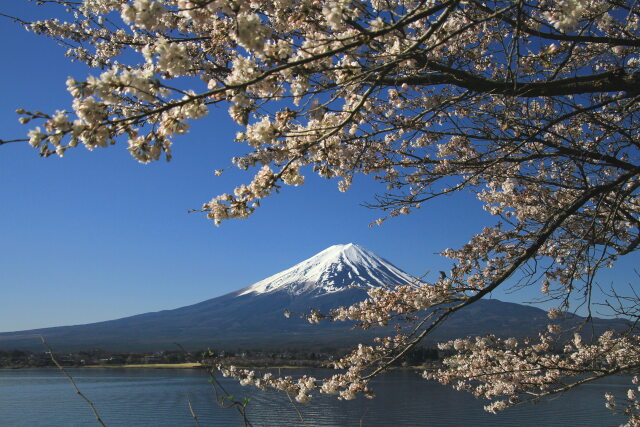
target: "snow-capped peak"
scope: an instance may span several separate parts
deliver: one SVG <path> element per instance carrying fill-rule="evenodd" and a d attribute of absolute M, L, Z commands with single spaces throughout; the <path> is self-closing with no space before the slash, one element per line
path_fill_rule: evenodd
<path fill-rule="evenodd" d="M 276 292 L 285 292 L 295 295 L 307 293 L 313 293 L 318 295 L 332 293 L 348 289 L 352 286 L 365 287 L 386 287 L 416 282 L 415 278 L 409 275 L 373 253 L 353 243 L 332 246 L 290 268 L 258 282 L 239 291 L 238 295 L 253 294 L 262 294 Z"/>

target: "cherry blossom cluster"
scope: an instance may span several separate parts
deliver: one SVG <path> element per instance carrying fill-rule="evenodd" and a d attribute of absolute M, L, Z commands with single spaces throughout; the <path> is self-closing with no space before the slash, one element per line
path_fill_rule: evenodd
<path fill-rule="evenodd" d="M 434 379 L 444 384 L 451 384 L 457 389 L 472 392 L 475 396 L 494 400 L 484 408 L 492 413 L 524 401 L 567 390 L 585 382 L 621 371 L 637 370 L 640 365 L 640 341 L 637 336 L 616 336 L 612 330 L 601 335 L 596 342 L 589 344 L 585 343 L 581 334 L 576 331 L 572 340 L 559 340 L 560 326 L 552 323 L 548 332 L 540 334 L 537 340 L 529 339 L 522 341 L 513 338 L 503 339 L 492 336 L 458 339 L 440 345 L 440 350 L 456 352 L 445 359 L 443 368 L 422 373 L 425 378 Z M 574 381 L 569 378 L 577 376 Z"/>
<path fill-rule="evenodd" d="M 51 0 L 42 7 L 57 3 L 68 11 L 69 20 L 53 19 L 23 23 L 28 30 L 64 42 L 69 58 L 99 69 L 83 80 L 71 76 L 66 83 L 73 100 L 69 108 L 50 114 L 19 108 L 20 122 L 34 125 L 24 140 L 45 156 L 59 155 L 78 145 L 91 149 L 123 144 L 140 163 L 171 157 L 193 122 L 206 116 L 215 104 L 225 104 L 232 119 L 244 129 L 234 139 L 249 149 L 229 162 L 252 175 L 248 182 L 213 198 L 200 208 L 214 223 L 251 216 L 265 197 L 273 196 L 281 185 L 303 186 L 308 173 L 336 180 L 339 191 L 347 191 L 357 174 L 372 175 L 382 186 L 371 206 L 384 211 L 374 225 L 421 208 L 434 198 L 466 190 L 474 193 L 495 220 L 460 247 L 442 251 L 453 267 L 438 281 L 372 291 L 366 301 L 325 314 L 315 311 L 308 315 L 310 322 L 350 320 L 365 328 L 415 321 L 402 337 L 356 349 L 344 365 L 348 373 L 327 383 L 326 390 L 340 390 L 344 398 L 366 389 L 368 376 L 381 372 L 453 314 L 519 278 L 514 290 L 527 286 L 540 287 L 542 300 L 554 301 L 562 312 L 591 301 L 596 273 L 640 247 L 640 101 L 640 8 L 633 1 L 583 0 L 543 0 L 536 2 L 401 0 L 356 2 L 348 0 L 86 0 L 76 3 Z M 523 393 L 548 393 L 554 381 L 578 368 L 595 378 L 602 373 L 588 370 L 578 360 L 607 364 L 609 371 L 635 363 L 632 353 L 606 361 L 615 346 L 637 347 L 635 331 L 624 339 L 603 335 L 584 347 L 573 342 L 557 361 L 551 341 L 558 328 L 552 325 L 533 345 L 496 338 L 461 341 L 449 351 L 461 351 L 461 358 L 433 376 L 466 388 L 462 366 L 472 366 L 474 355 L 488 363 L 530 367 L 538 375 L 506 377 L 484 373 L 488 386 L 471 392 L 496 400 L 490 410 L 502 409 Z M 616 314 L 636 319 L 637 297 L 617 298 Z M 313 385 L 290 381 L 281 386 L 305 401 Z M 229 372 L 249 380 L 249 373 Z M 531 380 L 529 389 L 516 384 Z"/>
<path fill-rule="evenodd" d="M 377 344 L 373 346 L 359 344 L 351 353 L 337 361 L 333 364 L 335 369 L 343 371 L 323 380 L 305 376 L 295 379 L 290 376 L 276 377 L 269 373 L 259 375 L 253 370 L 245 369 L 219 364 L 216 368 L 226 377 L 232 377 L 238 379 L 241 385 L 251 385 L 264 390 L 270 389 L 282 391 L 295 397 L 296 401 L 307 404 L 312 398 L 314 391 L 326 394 L 332 394 L 343 400 L 353 400 L 359 394 L 363 395 L 368 398 L 374 398 L 373 392 L 368 386 L 369 379 L 376 374 L 368 371 L 373 362 L 385 356 L 389 349 L 398 349 L 406 345 L 407 336 L 397 335 L 377 340 Z"/>
<path fill-rule="evenodd" d="M 623 413 L 628 417 L 628 421 L 622 427 L 636 427 L 640 426 L 640 401 L 638 400 L 638 396 L 640 389 L 638 376 L 634 376 L 632 380 L 633 387 L 627 390 L 626 397 L 626 404 L 623 408 Z M 604 395 L 606 401 L 605 406 L 615 413 L 618 405 L 616 401 L 615 397 L 612 393 L 608 392 Z"/>

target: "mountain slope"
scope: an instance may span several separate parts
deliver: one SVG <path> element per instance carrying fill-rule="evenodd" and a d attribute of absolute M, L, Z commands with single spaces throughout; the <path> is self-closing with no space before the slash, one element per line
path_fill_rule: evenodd
<path fill-rule="evenodd" d="M 386 331 L 374 330 L 369 331 L 350 330 L 350 323 L 327 323 L 312 325 L 300 318 L 287 319 L 282 315 L 285 310 L 303 313 L 315 308 L 325 311 L 335 307 L 349 305 L 366 297 L 366 289 L 377 286 L 391 287 L 418 281 L 378 256 L 357 245 L 350 244 L 333 246 L 290 268 L 238 291 L 189 306 L 85 325 L 68 326 L 0 334 L 0 349 L 42 349 L 38 337 L 41 333 L 55 349 L 72 351 L 95 348 L 117 351 L 149 351 L 175 348 L 175 342 L 192 349 L 199 348 L 334 346 L 348 346 Z M 439 340 L 460 336 L 484 334 L 491 332 L 501 335 L 534 335 L 547 324 L 546 313 L 540 309 L 496 300 L 482 300 L 452 317 L 432 338 Z"/>

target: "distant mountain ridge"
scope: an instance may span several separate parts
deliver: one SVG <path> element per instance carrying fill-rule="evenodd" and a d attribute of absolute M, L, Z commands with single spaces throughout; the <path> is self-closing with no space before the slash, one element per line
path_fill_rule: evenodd
<path fill-rule="evenodd" d="M 286 319 L 283 315 L 285 310 L 302 313 L 314 308 L 326 311 L 339 306 L 348 306 L 367 297 L 366 289 L 377 287 L 392 287 L 411 283 L 418 284 L 418 280 L 377 255 L 352 243 L 344 245 L 334 245 L 292 267 L 237 291 L 192 305 L 170 310 L 142 314 L 114 320 L 83 325 L 67 326 L 6 333 L 0 333 L 0 349 L 18 349 L 35 350 L 42 349 L 38 336 L 43 334 L 57 351 L 74 351 L 98 348 L 113 351 L 155 351 L 175 348 L 175 342 L 189 349 L 215 348 L 320 347 L 340 347 L 349 346 L 389 331 L 374 329 L 369 331 L 351 330 L 351 324 L 341 322 L 312 325 L 300 318 Z M 431 340 L 443 340 L 463 336 L 491 333 L 507 336 L 536 335 L 548 322 L 546 312 L 537 308 L 494 300 L 481 300 L 452 316 L 443 327 L 436 330 Z M 600 320 L 599 328 L 620 327 L 620 320 Z"/>

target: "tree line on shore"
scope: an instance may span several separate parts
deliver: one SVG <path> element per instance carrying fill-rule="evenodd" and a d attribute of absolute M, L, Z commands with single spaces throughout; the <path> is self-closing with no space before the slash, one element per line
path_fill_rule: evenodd
<path fill-rule="evenodd" d="M 98 366 L 145 365 L 164 364 L 176 364 L 200 362 L 204 365 L 212 365 L 217 361 L 223 361 L 230 364 L 258 366 L 327 367 L 329 363 L 345 354 L 348 350 L 335 348 L 314 349 L 281 348 L 283 349 L 239 349 L 215 351 L 207 350 L 189 352 L 180 350 L 170 350 L 142 353 L 114 352 L 98 349 L 74 352 L 57 352 L 52 355 L 61 365 L 69 367 Z M 23 368 L 56 367 L 49 351 L 38 352 L 14 349 L 16 350 L 0 350 L 0 368 Z M 439 360 L 441 356 L 436 348 L 418 347 L 406 355 L 397 365 L 414 366 Z"/>

